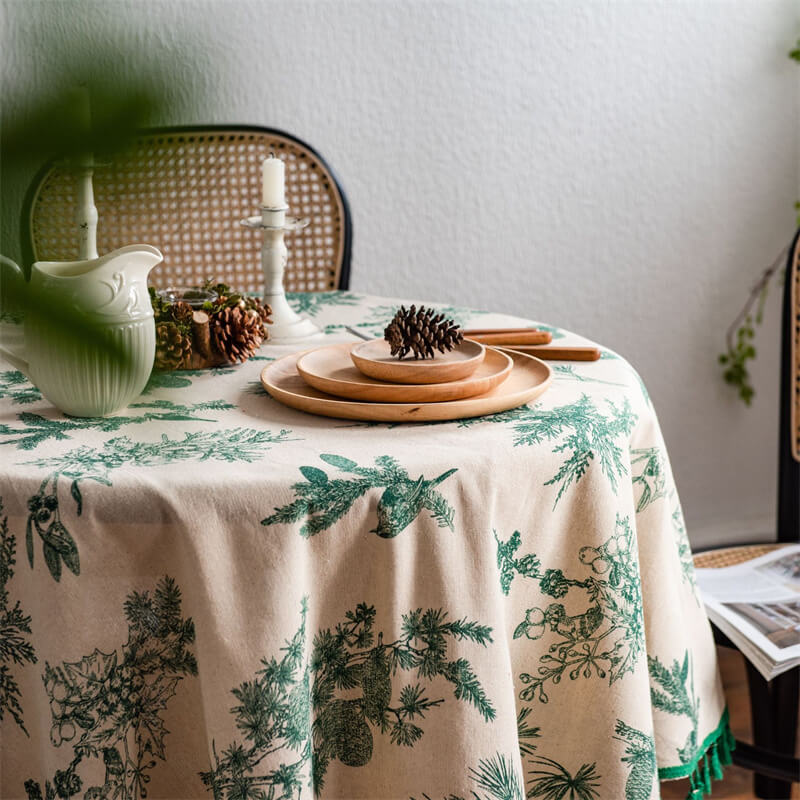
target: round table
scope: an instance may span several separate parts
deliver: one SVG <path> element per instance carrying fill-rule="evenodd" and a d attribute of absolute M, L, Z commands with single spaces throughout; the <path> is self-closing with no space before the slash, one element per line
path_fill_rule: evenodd
<path fill-rule="evenodd" d="M 556 379 L 532 405 L 487 417 L 437 424 L 387 425 L 320 418 L 286 408 L 265 394 L 258 377 L 265 364 L 291 350 L 267 344 L 244 366 L 155 375 L 140 400 L 110 419 L 78 419 L 62 416 L 7 364 L 0 376 L 0 496 L 2 500 L 0 695 L 3 797 L 160 798 L 426 798 L 636 800 L 659 797 L 659 780 L 690 776 L 697 798 L 730 758 L 730 734 L 709 626 L 695 586 L 690 549 L 662 436 L 644 385 L 626 360 L 606 349 L 597 363 L 551 362 Z M 292 295 L 291 302 L 324 329 L 323 342 L 347 341 L 346 324 L 378 336 L 400 301 L 345 292 Z M 485 327 L 531 324 L 502 315 L 441 306 L 464 326 Z M 558 344 L 588 344 L 583 338 L 550 327 Z"/>

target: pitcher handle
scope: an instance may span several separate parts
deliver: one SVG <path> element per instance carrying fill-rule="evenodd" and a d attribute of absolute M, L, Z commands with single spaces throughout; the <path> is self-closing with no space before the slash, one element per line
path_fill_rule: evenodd
<path fill-rule="evenodd" d="M 0 346 L 0 356 L 11 364 L 15 368 L 23 372 L 26 376 L 30 376 L 28 362 L 20 355 L 11 351 L 6 347 Z M 12 260 L 0 254 L 0 264 L 11 269 L 17 275 L 20 280 L 25 281 L 24 273 L 20 267 Z"/>

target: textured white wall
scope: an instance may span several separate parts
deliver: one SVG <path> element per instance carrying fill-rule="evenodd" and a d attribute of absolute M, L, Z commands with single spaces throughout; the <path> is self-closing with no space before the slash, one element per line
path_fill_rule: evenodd
<path fill-rule="evenodd" d="M 316 145 L 339 173 L 349 195 L 355 220 L 353 289 L 391 295 L 411 295 L 503 310 L 575 329 L 623 353 L 641 371 L 660 416 L 695 545 L 768 531 L 773 518 L 776 460 L 777 354 L 776 296 L 769 305 L 769 322 L 759 335 L 758 396 L 751 410 L 744 409 L 720 380 L 715 361 L 724 328 L 761 266 L 769 262 L 791 235 L 800 174 L 798 130 L 800 70 L 785 57 L 798 32 L 798 5 L 784 0 L 594 2 L 590 0 L 547 2 L 372 2 L 277 0 L 270 2 L 50 2 L 4 2 L 3 51 L 4 113 L 12 115 L 20 96 L 43 85 L 65 36 L 81 35 L 89 49 L 105 29 L 119 29 L 145 51 L 164 55 L 173 66 L 174 109 L 162 123 L 240 121 L 286 128 Z M 3 225 L 15 224 L 19 185 L 5 181 Z M 205 107 L 185 107 L 187 85 L 207 94 Z M 131 64 L 109 62 L 104 68 L 123 73 Z"/>

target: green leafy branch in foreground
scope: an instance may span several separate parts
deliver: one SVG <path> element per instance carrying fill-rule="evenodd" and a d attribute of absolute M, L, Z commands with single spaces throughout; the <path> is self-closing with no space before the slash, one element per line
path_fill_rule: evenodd
<path fill-rule="evenodd" d="M 356 477 L 331 479 L 322 469 L 311 466 L 301 466 L 300 471 L 307 480 L 292 485 L 297 499 L 287 505 L 274 509 L 275 513 L 261 521 L 263 526 L 304 520 L 299 533 L 307 538 L 326 530 L 346 514 L 357 500 L 373 488 L 385 488 L 377 504 L 377 527 L 372 532 L 383 538 L 392 538 L 400 533 L 424 510 L 428 511 L 440 527 L 453 530 L 454 510 L 447 501 L 435 488 L 457 470 L 451 469 L 428 481 L 422 475 L 415 479 L 391 456 L 380 456 L 375 459 L 375 467 L 360 467 L 356 462 L 338 455 L 321 454 L 321 460 Z"/>

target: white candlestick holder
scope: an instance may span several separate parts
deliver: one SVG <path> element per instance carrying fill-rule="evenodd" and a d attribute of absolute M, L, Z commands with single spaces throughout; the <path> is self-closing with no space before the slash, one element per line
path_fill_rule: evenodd
<path fill-rule="evenodd" d="M 260 216 L 254 216 L 241 220 L 240 224 L 246 227 L 261 229 L 263 237 L 261 253 L 261 258 L 264 281 L 263 302 L 268 303 L 272 310 L 271 317 L 273 321 L 269 327 L 270 341 L 279 344 L 293 343 L 321 334 L 321 330 L 310 319 L 299 316 L 289 305 L 285 295 L 283 279 L 288 259 L 288 252 L 284 239 L 286 233 L 303 229 L 309 225 L 311 219 L 287 216 L 288 206 L 278 207 L 262 207 Z"/>

